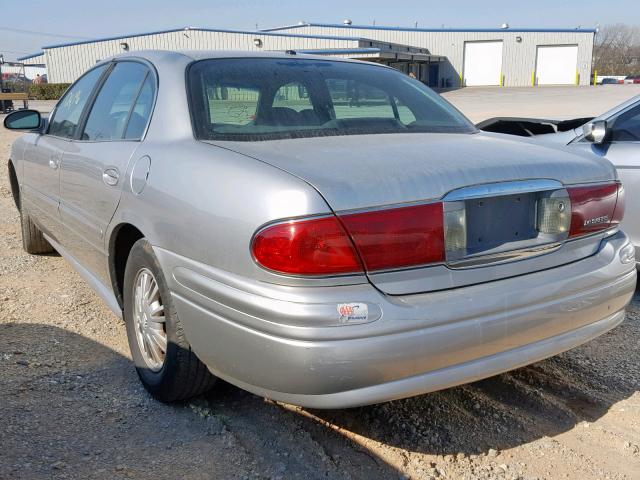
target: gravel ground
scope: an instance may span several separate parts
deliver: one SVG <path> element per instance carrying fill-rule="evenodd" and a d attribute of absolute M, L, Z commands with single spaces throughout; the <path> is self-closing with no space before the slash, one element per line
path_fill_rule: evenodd
<path fill-rule="evenodd" d="M 640 295 L 636 295 L 623 325 L 587 345 L 538 364 L 480 382 L 406 400 L 369 407 L 338 411 L 316 411 L 270 402 L 221 382 L 208 394 L 187 403 L 168 406 L 152 400 L 140 386 L 130 359 L 123 325 L 60 256 L 29 256 L 21 250 L 18 213 L 12 202 L 5 167 L 0 170 L 0 436 L 0 479 L 224 479 L 228 478 L 381 479 L 395 478 L 596 479 L 640 479 Z M 10 142 L 18 135 L 0 129 L 0 158 L 8 159 Z"/>

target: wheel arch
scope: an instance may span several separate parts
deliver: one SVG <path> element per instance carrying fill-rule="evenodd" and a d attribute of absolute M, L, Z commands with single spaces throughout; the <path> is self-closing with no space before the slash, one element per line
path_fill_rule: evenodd
<path fill-rule="evenodd" d="M 21 204 L 20 206 L 20 201 L 19 184 L 15 167 L 12 160 L 10 158 L 8 164 L 8 173 L 11 191 L 12 193 L 13 199 L 17 209 L 20 210 Z"/>
<path fill-rule="evenodd" d="M 123 295 L 125 268 L 129 255 L 134 243 L 145 236 L 141 230 L 131 223 L 124 222 L 117 225 L 112 231 L 109 241 L 109 271 L 113 290 L 117 301 L 122 309 L 124 306 Z"/>

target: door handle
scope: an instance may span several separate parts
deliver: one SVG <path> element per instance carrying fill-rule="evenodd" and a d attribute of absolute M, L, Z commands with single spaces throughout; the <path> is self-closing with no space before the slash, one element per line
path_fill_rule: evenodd
<path fill-rule="evenodd" d="M 119 173 L 116 169 L 112 168 L 109 168 L 104 171 L 102 176 L 103 180 L 104 183 L 109 186 L 116 186 L 119 180 Z"/>
<path fill-rule="evenodd" d="M 57 170 L 59 166 L 59 164 L 55 159 L 51 158 L 50 160 L 49 158 L 49 167 L 53 169 L 53 170 Z"/>

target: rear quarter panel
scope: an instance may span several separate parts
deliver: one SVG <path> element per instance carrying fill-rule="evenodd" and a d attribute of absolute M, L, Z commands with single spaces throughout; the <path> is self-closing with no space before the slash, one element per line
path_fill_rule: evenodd
<path fill-rule="evenodd" d="M 305 182 L 289 174 L 251 158 L 192 140 L 176 143 L 144 142 L 135 157 L 150 156 L 151 163 L 147 184 L 139 195 L 131 189 L 130 175 L 135 162 L 129 167 L 120 204 L 110 227 L 111 231 L 121 223 L 130 223 L 138 227 L 154 246 L 226 271 L 247 277 L 279 283 L 298 283 L 293 279 L 287 279 L 258 267 L 251 255 L 251 241 L 256 230 L 266 223 L 279 219 L 329 213 L 331 210 L 319 194 Z"/>

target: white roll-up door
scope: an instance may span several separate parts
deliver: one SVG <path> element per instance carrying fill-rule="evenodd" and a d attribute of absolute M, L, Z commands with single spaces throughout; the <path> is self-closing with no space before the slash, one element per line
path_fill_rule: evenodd
<path fill-rule="evenodd" d="M 575 84 L 576 80 L 578 45 L 558 45 L 556 46 L 538 46 L 537 51 L 536 74 L 536 83 L 539 85 L 552 85 Z"/>
<path fill-rule="evenodd" d="M 503 45 L 502 41 L 481 41 L 479 42 L 465 42 L 464 47 L 464 65 L 463 69 L 464 81 L 464 85 L 468 86 L 501 85 L 502 67 L 502 51 Z"/>

